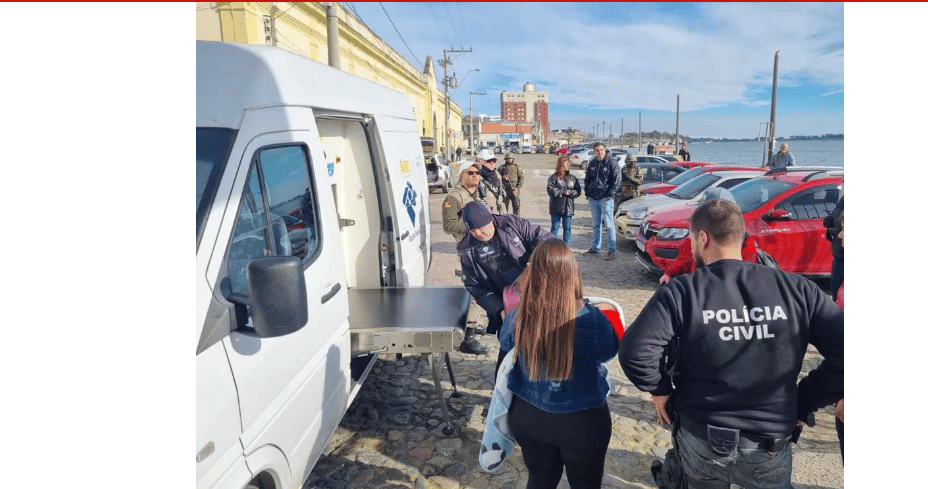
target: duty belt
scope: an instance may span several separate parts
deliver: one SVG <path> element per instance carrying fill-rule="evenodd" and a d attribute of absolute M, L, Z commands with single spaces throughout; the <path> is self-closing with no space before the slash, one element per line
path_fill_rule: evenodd
<path fill-rule="evenodd" d="M 736 430 L 728 430 L 724 428 L 719 428 L 703 423 L 690 420 L 683 416 L 677 416 L 681 428 L 685 430 L 692 435 L 712 445 L 713 441 L 709 439 L 709 433 L 711 429 L 732 431 L 737 433 L 737 447 L 747 449 L 764 450 L 770 452 L 778 452 L 786 447 L 790 440 L 789 436 L 775 439 L 757 436 L 757 435 Z"/>

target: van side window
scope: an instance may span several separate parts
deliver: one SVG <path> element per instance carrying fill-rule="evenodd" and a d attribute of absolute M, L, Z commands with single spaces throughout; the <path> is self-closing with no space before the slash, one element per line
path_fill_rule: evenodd
<path fill-rule="evenodd" d="M 246 266 L 252 259 L 268 255 L 267 224 L 266 215 L 259 177 L 256 167 L 252 166 L 239 210 L 239 215 L 228 256 L 228 268 L 231 287 L 233 293 L 247 294 Z"/>
<path fill-rule="evenodd" d="M 302 146 L 278 146 L 260 149 L 250 170 L 246 187 L 240 206 L 239 215 L 228 256 L 228 269 L 232 292 L 247 294 L 246 267 L 252 259 L 263 256 L 299 256 L 306 264 L 315 257 L 319 241 L 318 216 L 312 182 L 308 170 L 307 150 Z"/>
<path fill-rule="evenodd" d="M 278 225 L 273 226 L 276 254 L 298 256 L 306 262 L 315 256 L 318 245 L 319 232 L 314 190 L 308 170 L 308 152 L 304 146 L 280 146 L 259 151 L 259 160 L 268 192 L 268 204 L 272 221 Z"/>

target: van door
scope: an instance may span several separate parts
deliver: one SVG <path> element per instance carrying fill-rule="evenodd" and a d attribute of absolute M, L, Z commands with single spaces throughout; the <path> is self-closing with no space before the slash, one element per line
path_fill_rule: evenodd
<path fill-rule="evenodd" d="M 392 188 L 392 204 L 399 243 L 400 266 L 397 285 L 410 286 L 424 286 L 430 251 L 430 235 L 428 186 L 423 156 L 418 150 L 419 143 L 415 125 L 412 121 L 389 117 L 380 117 L 375 121 L 374 128 L 383 149 L 384 164 L 390 173 L 390 184 Z"/>
<path fill-rule="evenodd" d="M 291 255 L 300 257 L 304 264 L 310 320 L 301 330 L 280 337 L 260 338 L 249 327 L 250 319 L 244 306 L 236 310 L 236 330 L 223 340 L 238 392 L 243 431 L 241 441 L 250 471 L 257 473 L 265 469 L 248 461 L 248 456 L 263 447 L 280 452 L 289 464 L 289 471 L 280 477 L 301 481 L 307 465 L 314 463 L 347 407 L 350 352 L 348 329 L 347 291 L 339 232 L 323 159 L 310 109 L 271 108 L 247 113 L 239 135 L 260 133 L 250 140 L 242 155 L 238 174 L 226 212 L 236 220 L 227 250 L 213 259 L 222 261 L 221 281 L 224 293 L 248 293 L 244 269 L 252 258 L 269 255 Z M 270 132 L 282 120 L 310 130 Z"/>

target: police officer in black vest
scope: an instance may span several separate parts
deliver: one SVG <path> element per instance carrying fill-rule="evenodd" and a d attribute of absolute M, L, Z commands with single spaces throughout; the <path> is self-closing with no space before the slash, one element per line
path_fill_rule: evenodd
<path fill-rule="evenodd" d="M 674 423 L 673 441 L 689 488 L 729 488 L 732 482 L 742 487 L 791 488 L 791 440 L 795 440 L 803 423 L 814 425 L 813 411 L 843 398 L 843 363 L 844 313 L 818 286 L 803 277 L 740 259 L 745 222 L 738 206 L 724 200 L 711 200 L 699 206 L 691 217 L 690 236 L 696 271 L 676 277 L 658 290 L 626 332 L 620 344 L 619 360 L 629 380 L 642 390 L 651 393 L 659 423 Z M 796 383 L 809 342 L 816 347 L 825 360 L 797 385 Z M 672 393 L 674 410 L 667 408 Z"/>

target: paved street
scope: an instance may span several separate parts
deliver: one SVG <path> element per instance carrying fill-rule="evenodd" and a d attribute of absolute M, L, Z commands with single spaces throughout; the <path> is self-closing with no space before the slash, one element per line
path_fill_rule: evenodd
<path fill-rule="evenodd" d="M 477 337 L 490 348 L 489 354 L 478 356 L 453 352 L 450 357 L 459 397 L 450 396 L 452 388 L 447 369 L 442 369 L 443 386 L 456 432 L 448 437 L 442 433 L 442 413 L 433 387 L 428 361 L 419 357 L 384 355 L 373 370 L 306 483 L 305 488 L 369 487 L 374 488 L 524 488 L 528 477 L 518 449 L 506 463 L 506 469 L 499 475 L 484 474 L 476 461 L 491 396 L 498 343 L 494 336 Z M 630 384 L 614 360 L 610 365 L 610 375 L 618 386 L 618 394 L 607 399 L 613 420 L 613 433 L 606 462 L 604 488 L 655 488 L 649 469 L 652 460 L 663 455 L 670 446 L 670 432 L 658 424 L 650 398 Z M 615 261 L 603 261 L 604 253 L 593 257 L 579 254 L 588 249 L 591 241 L 591 218 L 585 197 L 577 200 L 572 243 L 583 274 L 585 295 L 614 299 L 623 307 L 627 322 L 632 322 L 658 286 L 658 276 L 647 273 L 634 258 L 634 242 L 619 237 Z M 834 424 L 833 407 L 817 414 L 818 426 L 806 429 L 799 444 L 794 446 L 793 485 L 798 489 L 844 488 L 843 469 Z M 551 228 L 544 185 L 552 171 L 557 157 L 546 155 L 516 155 L 516 162 L 522 166 L 527 180 L 522 192 L 522 215 L 547 229 Z M 459 263 L 452 238 L 441 230 L 441 205 L 446 195 L 435 189 L 429 196 L 433 257 L 427 280 L 428 285 L 460 285 L 460 279 L 453 274 Z M 472 303 L 469 321 L 485 326 L 487 317 L 481 308 Z M 804 364 L 805 373 L 821 359 L 813 349 Z M 575 168 L 571 171 L 582 179 L 583 172 Z M 558 488 L 569 488 L 565 477 Z"/>

